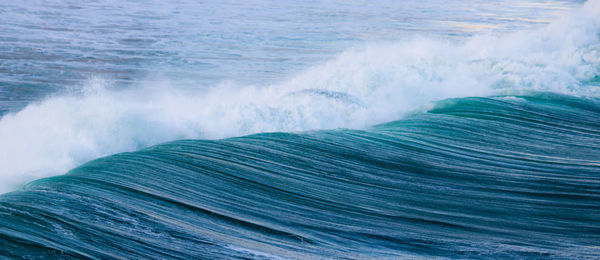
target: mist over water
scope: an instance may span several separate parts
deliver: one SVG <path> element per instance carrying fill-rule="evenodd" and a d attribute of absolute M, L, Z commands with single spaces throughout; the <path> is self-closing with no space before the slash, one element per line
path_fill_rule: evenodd
<path fill-rule="evenodd" d="M 201 88 L 226 80 L 262 85 L 279 81 L 308 67 L 332 59 L 345 49 L 368 43 L 409 39 L 416 34 L 445 38 L 460 38 L 483 32 L 499 33 L 537 27 L 555 19 L 568 10 L 582 4 L 576 1 L 443 1 L 378 1 L 372 4 L 361 1 L 219 1 L 191 1 L 187 0 L 159 1 L 48 1 L 34 0 L 26 3 L 6 1 L 0 5 L 0 57 L 3 69 L 0 73 L 0 113 L 18 110 L 30 102 L 67 87 L 81 86 L 89 78 L 97 77 L 109 79 L 120 88 L 132 85 L 144 85 L 155 76 L 165 77 L 174 84 L 188 88 Z"/>

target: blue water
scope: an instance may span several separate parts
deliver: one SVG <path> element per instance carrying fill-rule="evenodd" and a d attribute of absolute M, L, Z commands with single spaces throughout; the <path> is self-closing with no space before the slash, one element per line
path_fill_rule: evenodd
<path fill-rule="evenodd" d="M 17 258 L 231 259 L 408 258 L 599 258 L 600 250 L 600 1 L 348 1 L 344 3 L 325 1 L 175 1 L 171 2 L 103 1 L 31 1 L 0 4 L 0 191 L 0 246 L 0 257 Z"/>

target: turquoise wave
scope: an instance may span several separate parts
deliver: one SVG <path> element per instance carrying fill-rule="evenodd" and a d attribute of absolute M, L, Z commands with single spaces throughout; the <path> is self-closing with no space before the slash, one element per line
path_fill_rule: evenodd
<path fill-rule="evenodd" d="M 600 257 L 600 99 L 568 96 L 546 93 L 533 93 L 521 96 L 476 97 L 444 100 L 429 111 L 362 131 L 344 129 L 295 133 L 266 133 L 220 140 L 182 140 L 159 145 L 135 152 L 118 154 L 92 161 L 61 176 L 37 180 L 20 190 L 0 196 L 0 256 L 20 258 L 121 258 L 125 259 L 172 258 L 184 259 L 201 258 L 347 258 L 354 259 L 390 257 L 509 258 L 555 258 Z"/>

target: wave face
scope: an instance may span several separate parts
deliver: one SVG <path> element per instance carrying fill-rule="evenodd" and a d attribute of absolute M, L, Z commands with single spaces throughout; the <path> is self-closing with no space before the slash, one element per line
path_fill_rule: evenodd
<path fill-rule="evenodd" d="M 181 139 L 217 139 L 264 132 L 346 128 L 365 129 L 370 126 L 396 120 L 416 110 L 425 111 L 430 103 L 448 98 L 494 95 L 536 90 L 583 96 L 598 96 L 600 68 L 600 9 L 596 0 L 537 31 L 514 32 L 497 36 L 479 35 L 459 41 L 424 38 L 417 38 L 392 44 L 383 44 L 348 50 L 329 62 L 312 67 L 301 73 L 275 84 L 253 85 L 226 83 L 202 90 L 182 90 L 160 81 L 126 89 L 115 89 L 110 80 L 91 79 L 86 88 L 31 104 L 19 112 L 5 115 L 0 120 L 0 193 L 14 190 L 24 183 L 40 178 L 61 174 L 92 159 L 121 152 L 133 151 L 159 143 Z"/>
<path fill-rule="evenodd" d="M 77 258 L 216 258 L 371 258 L 385 257 L 516 258 L 551 258 L 600 257 L 600 100 L 545 93 L 531 93 L 526 95 L 451 99 L 440 102 L 430 111 L 364 130 L 332 130 L 301 133 L 267 133 L 220 140 L 180 140 L 129 153 L 123 153 L 92 161 L 61 176 L 37 180 L 19 191 L 0 196 L 0 255 L 12 257 Z"/>

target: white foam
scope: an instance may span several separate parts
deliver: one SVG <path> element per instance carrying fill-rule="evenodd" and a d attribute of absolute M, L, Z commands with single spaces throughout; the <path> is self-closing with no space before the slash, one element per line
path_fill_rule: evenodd
<path fill-rule="evenodd" d="M 62 173 L 91 159 L 106 155 L 132 150 L 166 141 L 187 138 L 221 138 L 270 131 L 299 131 L 312 129 L 359 128 L 397 119 L 409 111 L 423 107 L 433 101 L 454 97 L 483 96 L 506 91 L 533 90 L 545 90 L 578 95 L 596 95 L 599 88 L 584 83 L 600 73 L 599 17 L 600 1 L 585 3 L 582 11 L 575 12 L 538 31 L 516 33 L 500 36 L 478 36 L 461 43 L 443 42 L 426 38 L 386 45 L 374 45 L 346 51 L 332 61 L 312 68 L 280 84 L 265 86 L 242 86 L 225 83 L 203 91 L 180 90 L 169 87 L 167 82 L 118 91 L 109 90 L 111 83 L 98 79 L 90 80 L 83 93 L 67 93 L 29 106 L 17 113 L 4 116 L 0 121 L 0 192 L 6 192 L 27 181 Z"/>

